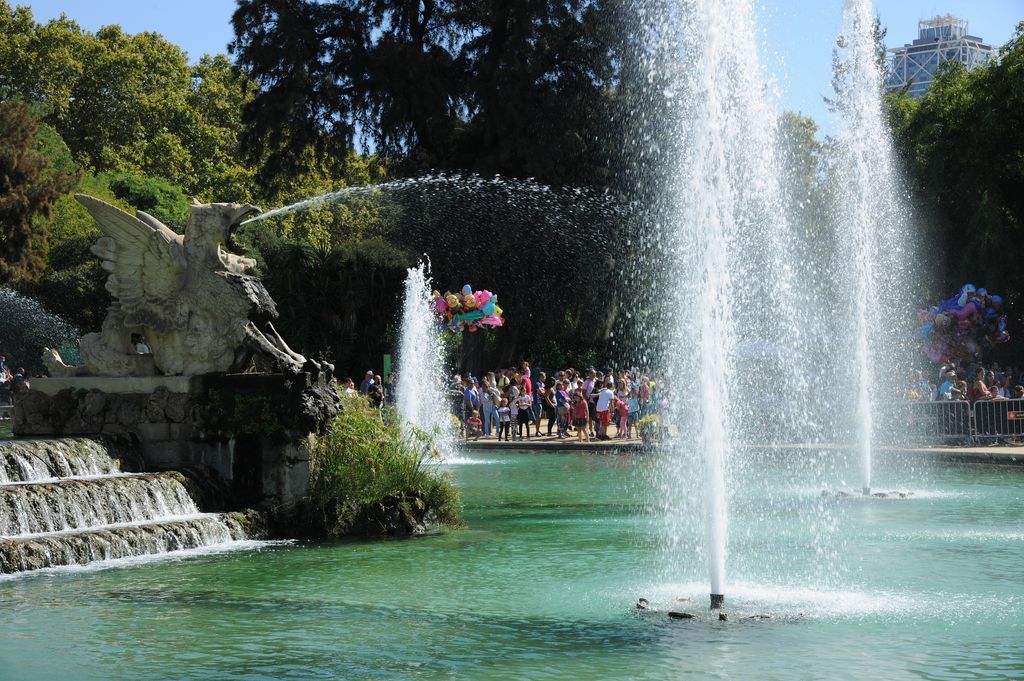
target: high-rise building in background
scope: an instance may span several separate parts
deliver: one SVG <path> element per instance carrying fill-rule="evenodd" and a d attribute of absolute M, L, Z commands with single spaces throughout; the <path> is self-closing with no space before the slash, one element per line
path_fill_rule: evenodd
<path fill-rule="evenodd" d="M 891 57 L 887 82 L 887 92 L 900 91 L 909 85 L 907 92 L 913 97 L 921 97 L 933 81 L 940 64 L 954 60 L 963 63 L 969 70 L 986 64 L 996 56 L 994 46 L 984 43 L 981 38 L 969 35 L 967 21 L 951 15 L 945 15 L 918 22 L 919 37 L 910 44 L 890 49 Z"/>

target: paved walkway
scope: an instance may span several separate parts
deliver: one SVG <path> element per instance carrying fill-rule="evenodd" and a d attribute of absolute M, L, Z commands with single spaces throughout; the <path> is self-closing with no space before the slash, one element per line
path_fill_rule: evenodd
<path fill-rule="evenodd" d="M 579 442 L 575 439 L 560 440 L 556 437 L 541 436 L 523 440 L 499 441 L 492 438 L 481 438 L 477 440 L 460 441 L 460 445 L 469 450 L 506 450 L 543 452 L 566 451 L 614 452 L 656 450 L 661 444 L 646 447 L 637 439 Z M 1009 465 L 1024 465 L 1024 446 L 996 445 L 965 446 L 881 447 L 881 451 L 891 454 L 924 457 L 934 460 L 955 463 L 971 463 Z M 827 449 L 836 450 L 853 448 L 851 444 L 824 443 L 791 445 L 777 444 L 755 446 L 764 449 Z"/>
<path fill-rule="evenodd" d="M 540 452 L 553 451 L 601 451 L 605 452 L 620 451 L 634 451 L 643 448 L 642 442 L 638 438 L 628 439 L 594 440 L 587 442 L 579 442 L 575 437 L 567 439 L 560 439 L 556 436 L 543 436 L 528 439 L 505 441 L 498 441 L 492 438 L 481 437 L 477 440 L 460 440 L 459 444 L 467 449 L 536 451 Z"/>

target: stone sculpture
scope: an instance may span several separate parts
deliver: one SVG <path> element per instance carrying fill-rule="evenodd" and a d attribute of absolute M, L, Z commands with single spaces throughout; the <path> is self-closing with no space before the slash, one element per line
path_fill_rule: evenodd
<path fill-rule="evenodd" d="M 256 262 L 230 252 L 232 231 L 246 215 L 261 212 L 255 206 L 223 203 L 192 206 L 184 235 L 178 234 L 142 210 L 134 216 L 93 197 L 76 195 L 77 200 L 88 209 L 104 236 L 91 248 L 109 274 L 106 285 L 115 300 L 108 310 L 100 333 L 89 333 L 80 340 L 84 366 L 67 366 L 56 351 L 47 348 L 43 360 L 52 376 L 112 376 L 191 375 L 246 371 L 256 357 L 267 361 L 278 370 L 299 371 L 313 363 L 289 348 L 270 323 L 278 317 L 274 301 L 258 279 L 245 273 Z M 140 353 L 131 339 L 134 334 L 144 337 L 150 353 Z"/>

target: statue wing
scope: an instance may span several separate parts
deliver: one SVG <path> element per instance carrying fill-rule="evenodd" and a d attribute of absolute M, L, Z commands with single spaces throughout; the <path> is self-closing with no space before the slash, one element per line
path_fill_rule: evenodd
<path fill-rule="evenodd" d="M 91 214 L 104 236 L 99 238 L 91 251 L 101 259 L 103 268 L 110 272 L 105 287 L 118 300 L 125 315 L 125 324 L 132 326 L 148 326 L 160 331 L 184 327 L 187 321 L 187 311 L 179 296 L 184 285 L 187 266 L 182 237 L 153 217 L 141 212 L 135 217 L 103 201 L 76 193 L 76 198 Z"/>

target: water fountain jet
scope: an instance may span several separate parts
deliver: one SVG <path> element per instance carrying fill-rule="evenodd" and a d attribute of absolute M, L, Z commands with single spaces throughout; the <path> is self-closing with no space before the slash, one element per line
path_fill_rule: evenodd
<path fill-rule="evenodd" d="M 400 341 L 398 357 L 398 384 L 396 400 L 397 410 L 403 418 L 403 428 L 413 427 L 434 435 L 442 459 L 451 459 L 456 445 L 451 435 L 451 425 L 448 411 L 445 407 L 447 400 L 438 401 L 437 396 L 445 393 L 444 379 L 446 375 L 437 323 L 431 310 L 432 303 L 429 261 L 425 260 L 416 266 L 408 269 L 404 287 Z"/>
<path fill-rule="evenodd" d="M 883 275 L 886 280 L 886 295 L 908 289 L 893 278 L 907 275 L 906 258 L 903 251 L 908 240 L 905 210 L 899 201 L 890 132 L 882 110 L 883 79 L 873 27 L 875 22 L 871 0 L 845 0 L 843 7 L 843 28 L 838 40 L 837 65 L 834 81 L 839 126 L 837 135 L 839 191 L 833 208 L 841 237 L 846 288 L 850 292 L 854 325 L 853 357 L 854 383 L 850 392 L 855 395 L 856 437 L 860 454 L 863 496 L 871 496 L 873 445 L 877 429 L 871 396 L 887 389 L 878 384 L 888 375 L 881 363 L 893 357 L 900 328 L 882 317 L 877 302 L 880 293 L 877 283 Z M 885 308 L 893 308 L 892 301 Z"/>

